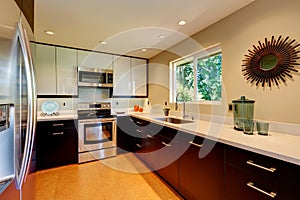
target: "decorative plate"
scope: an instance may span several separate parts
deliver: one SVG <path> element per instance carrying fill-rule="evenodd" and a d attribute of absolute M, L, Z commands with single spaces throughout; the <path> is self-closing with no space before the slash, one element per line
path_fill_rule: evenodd
<path fill-rule="evenodd" d="M 45 101 L 44 103 L 43 101 L 42 108 L 42 112 L 48 114 L 53 114 L 53 113 L 57 112 L 57 111 L 59 107 L 57 102 L 55 101 Z"/>

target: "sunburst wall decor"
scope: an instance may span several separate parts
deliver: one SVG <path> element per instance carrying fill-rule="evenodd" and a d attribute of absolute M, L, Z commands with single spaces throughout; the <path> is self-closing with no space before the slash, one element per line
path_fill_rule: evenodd
<path fill-rule="evenodd" d="M 265 87 L 265 85 L 271 86 L 274 85 L 278 86 L 281 81 L 285 83 L 287 81 L 287 77 L 292 78 L 292 72 L 299 72 L 295 67 L 296 65 L 300 65 L 297 61 L 300 57 L 298 55 L 300 51 L 296 49 L 300 46 L 300 44 L 295 44 L 295 40 L 290 40 L 288 36 L 284 39 L 280 35 L 277 41 L 273 35 L 270 42 L 266 37 L 264 43 L 258 41 L 259 45 L 257 46 L 253 45 L 253 50 L 248 50 L 249 54 L 245 56 L 242 66 L 242 74 L 250 84 L 256 84 L 256 86 L 260 86 Z"/>

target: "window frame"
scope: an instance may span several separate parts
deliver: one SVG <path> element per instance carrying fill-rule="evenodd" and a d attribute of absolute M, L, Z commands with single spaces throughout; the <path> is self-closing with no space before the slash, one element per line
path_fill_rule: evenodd
<path fill-rule="evenodd" d="M 222 55 L 223 56 L 221 45 L 220 43 L 208 47 L 201 50 L 188 55 L 177 59 L 170 62 L 169 65 L 169 85 L 170 89 L 169 92 L 169 99 L 170 103 L 175 103 L 176 101 L 176 67 L 185 63 L 191 62 L 192 61 L 193 62 L 194 72 L 194 94 L 193 101 L 187 102 L 184 103 L 190 104 L 194 104 L 215 105 L 221 105 L 223 100 L 222 93 L 223 88 L 221 88 L 221 98 L 220 100 L 212 101 L 206 100 L 198 101 L 197 98 L 198 91 L 197 84 L 197 63 L 198 59 L 202 59 L 208 57 L 221 53 Z M 222 70 L 223 68 L 223 57 L 222 58 Z M 222 74 L 221 76 L 221 84 L 222 82 Z M 183 102 L 179 102 L 177 103 L 181 103 Z"/>

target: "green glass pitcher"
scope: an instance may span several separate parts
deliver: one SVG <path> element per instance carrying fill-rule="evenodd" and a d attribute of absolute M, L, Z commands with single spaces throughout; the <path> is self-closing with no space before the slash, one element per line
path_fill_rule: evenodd
<path fill-rule="evenodd" d="M 243 129 L 243 123 L 246 122 L 253 120 L 254 110 L 254 100 L 249 100 L 244 97 L 246 96 L 241 96 L 241 98 L 236 100 L 234 100 L 232 101 L 233 105 L 234 125 L 234 129 L 242 131 Z"/>

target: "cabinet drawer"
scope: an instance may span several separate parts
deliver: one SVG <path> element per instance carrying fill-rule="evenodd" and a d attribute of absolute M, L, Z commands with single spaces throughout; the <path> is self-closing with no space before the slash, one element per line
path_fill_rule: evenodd
<path fill-rule="evenodd" d="M 61 121 L 56 121 L 38 122 L 37 124 L 37 128 L 38 126 L 39 130 L 46 130 L 43 132 L 48 132 L 48 133 L 52 132 L 56 132 L 60 130 L 68 129 L 72 129 L 75 128 L 75 120 L 59 120 Z"/>
<path fill-rule="evenodd" d="M 282 173 L 283 169 L 283 162 L 279 160 L 259 154 L 248 151 L 233 147 L 226 146 L 225 151 L 225 159 L 226 163 L 230 164 L 254 174 L 257 174 L 265 178 L 279 179 L 279 174 Z"/>
<path fill-rule="evenodd" d="M 256 177 L 242 170 L 230 165 L 226 165 L 225 174 L 226 172 L 225 193 L 225 199 L 232 200 L 258 200 L 283 199 L 279 198 L 278 194 L 280 194 L 279 189 L 280 187 L 278 181 L 271 181 L 267 179 Z"/>

